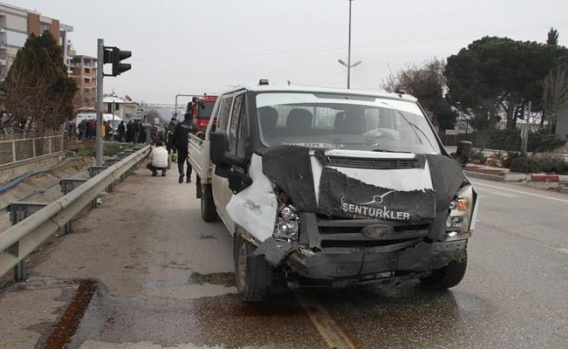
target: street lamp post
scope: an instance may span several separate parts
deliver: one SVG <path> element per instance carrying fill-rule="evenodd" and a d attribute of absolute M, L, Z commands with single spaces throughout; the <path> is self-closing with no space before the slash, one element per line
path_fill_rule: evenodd
<path fill-rule="evenodd" d="M 362 63 L 359 61 L 357 62 L 352 65 L 351 62 L 351 11 L 352 1 L 355 1 L 353 0 L 349 0 L 349 19 L 348 40 L 348 54 L 347 63 L 340 59 L 338 59 L 338 62 L 344 66 L 347 67 L 347 89 L 351 88 L 350 87 L 350 69 Z"/>

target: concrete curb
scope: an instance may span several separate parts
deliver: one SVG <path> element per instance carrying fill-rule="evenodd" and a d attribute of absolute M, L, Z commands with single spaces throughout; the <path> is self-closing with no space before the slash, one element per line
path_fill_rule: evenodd
<path fill-rule="evenodd" d="M 529 182 L 543 182 L 564 183 L 568 183 L 568 175 L 544 174 L 531 174 L 517 173 L 493 174 L 468 170 L 465 170 L 466 175 L 470 177 L 475 178 L 497 181 L 504 182 L 519 182 L 524 181 Z"/>
<path fill-rule="evenodd" d="M 559 175 L 547 174 L 532 174 L 530 180 L 534 182 L 559 182 Z"/>
<path fill-rule="evenodd" d="M 465 174 L 470 177 L 488 180 L 504 182 L 505 181 L 505 177 L 501 175 L 496 175 L 478 172 L 473 171 L 465 170 Z"/>

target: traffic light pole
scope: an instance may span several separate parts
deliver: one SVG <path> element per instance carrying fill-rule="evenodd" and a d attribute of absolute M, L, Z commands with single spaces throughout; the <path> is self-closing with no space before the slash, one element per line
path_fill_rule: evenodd
<path fill-rule="evenodd" d="M 96 124 L 96 166 L 103 166 L 103 147 L 102 132 L 103 114 L 103 95 L 104 53 L 104 39 L 98 39 L 98 43 L 97 48 L 98 48 L 97 61 L 97 100 L 96 111 L 97 115 Z"/>

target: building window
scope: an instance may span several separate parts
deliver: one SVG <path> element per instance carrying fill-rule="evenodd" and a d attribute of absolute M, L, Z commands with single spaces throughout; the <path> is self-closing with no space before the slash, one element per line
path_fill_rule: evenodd
<path fill-rule="evenodd" d="M 91 70 L 90 68 L 86 68 L 84 69 L 86 74 L 90 74 Z"/>
<path fill-rule="evenodd" d="M 46 23 L 41 23 L 40 26 L 40 35 L 44 33 L 43 32 L 47 30 L 48 32 L 50 29 L 50 25 Z"/>
<path fill-rule="evenodd" d="M 86 77 L 85 79 L 84 77 L 84 82 L 86 83 L 90 83 L 90 78 Z"/>

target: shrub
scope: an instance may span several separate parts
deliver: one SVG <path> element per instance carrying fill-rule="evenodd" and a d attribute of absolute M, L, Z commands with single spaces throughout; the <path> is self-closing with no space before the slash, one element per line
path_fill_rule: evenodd
<path fill-rule="evenodd" d="M 531 173 L 540 172 L 539 164 L 532 158 L 524 156 L 520 156 L 511 161 L 510 170 L 513 172 L 527 173 Z"/>
<path fill-rule="evenodd" d="M 504 168 L 510 168 L 511 166 L 512 161 L 520 157 L 522 153 L 518 152 L 507 152 L 506 156 L 503 159 L 502 163 Z"/>
<path fill-rule="evenodd" d="M 536 161 L 540 167 L 541 171 L 549 173 L 566 174 L 568 173 L 568 164 L 563 157 L 556 156 L 550 155 L 545 155 L 536 158 Z"/>
<path fill-rule="evenodd" d="M 493 149 L 506 150 L 512 151 L 520 149 L 521 145 L 520 130 L 516 129 L 507 129 L 505 130 L 489 130 L 479 131 L 475 133 L 472 137 L 473 141 L 473 146 L 477 147 Z"/>
<path fill-rule="evenodd" d="M 561 147 L 566 144 L 566 140 L 562 140 L 557 138 L 554 134 L 549 134 L 547 130 L 539 130 L 539 131 L 529 134 L 529 141 L 527 147 L 529 152 L 542 152 L 551 151 L 557 148 Z"/>
<path fill-rule="evenodd" d="M 521 144 L 520 129 L 507 129 L 503 130 L 488 130 L 475 132 L 472 136 L 473 146 L 482 148 L 503 150 L 508 151 L 519 151 L 521 148 Z M 527 151 L 532 152 L 538 152 L 551 151 L 566 144 L 566 140 L 558 139 L 554 134 L 549 134 L 547 130 L 538 130 L 540 131 L 530 133 L 527 147 Z"/>
<path fill-rule="evenodd" d="M 481 151 L 477 151 L 470 155 L 470 162 L 478 164 L 485 164 L 487 160 L 486 156 Z"/>

